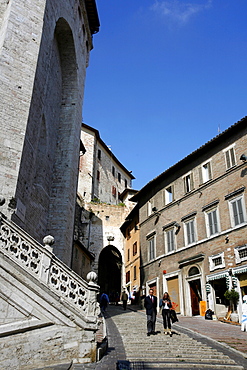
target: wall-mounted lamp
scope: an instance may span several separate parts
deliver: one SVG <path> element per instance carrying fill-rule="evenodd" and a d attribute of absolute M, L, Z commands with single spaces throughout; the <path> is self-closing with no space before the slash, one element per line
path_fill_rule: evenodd
<path fill-rule="evenodd" d="M 157 208 L 155 207 L 153 207 L 152 210 L 152 212 L 157 212 Z"/>
<path fill-rule="evenodd" d="M 229 238 L 230 237 L 226 236 L 225 241 L 226 245 L 229 241 Z"/>
<path fill-rule="evenodd" d="M 108 236 L 107 239 L 109 242 L 114 241 L 115 237 L 114 239 L 114 236 Z"/>
<path fill-rule="evenodd" d="M 242 154 L 240 157 L 240 160 L 245 161 L 243 162 L 247 161 L 247 157 L 246 154 Z"/>
<path fill-rule="evenodd" d="M 177 234 L 179 231 L 181 227 L 177 222 L 173 225 L 177 228 L 176 229 L 175 233 Z"/>

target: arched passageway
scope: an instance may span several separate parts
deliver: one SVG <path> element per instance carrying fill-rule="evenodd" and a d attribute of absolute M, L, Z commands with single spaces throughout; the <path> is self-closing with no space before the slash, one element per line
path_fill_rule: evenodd
<path fill-rule="evenodd" d="M 109 296 L 111 302 L 115 301 L 117 294 L 120 295 L 121 291 L 121 279 L 122 263 L 122 259 L 121 255 L 119 251 L 115 246 L 109 245 L 103 249 L 99 257 L 98 278 L 98 283 L 100 286 L 100 292 L 106 292 Z"/>

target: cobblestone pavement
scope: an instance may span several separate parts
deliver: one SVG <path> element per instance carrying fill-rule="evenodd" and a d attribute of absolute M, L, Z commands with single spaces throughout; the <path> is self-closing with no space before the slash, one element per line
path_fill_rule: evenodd
<path fill-rule="evenodd" d="M 182 327 L 196 332 L 206 336 L 221 343 L 225 344 L 243 353 L 243 356 L 247 356 L 247 332 L 242 332 L 240 325 L 232 325 L 227 323 L 219 322 L 221 321 L 206 320 L 201 316 L 192 317 L 188 317 L 180 316 L 179 321 L 175 326 Z"/>

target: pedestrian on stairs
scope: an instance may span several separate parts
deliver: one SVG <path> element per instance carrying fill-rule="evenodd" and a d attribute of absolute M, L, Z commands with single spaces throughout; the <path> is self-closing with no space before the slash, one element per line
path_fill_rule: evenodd
<path fill-rule="evenodd" d="M 123 309 L 126 310 L 127 305 L 128 295 L 125 290 L 122 292 L 122 294 L 121 299 L 123 303 Z"/>
<path fill-rule="evenodd" d="M 169 292 L 165 292 L 162 299 L 160 301 L 159 305 L 162 309 L 162 313 L 164 330 L 164 334 L 172 336 L 171 327 L 171 312 L 172 306 L 169 294 L 167 293 Z"/>
<path fill-rule="evenodd" d="M 144 304 L 145 309 L 146 307 L 147 323 L 147 336 L 150 336 L 151 334 L 155 335 L 156 334 L 155 330 L 155 326 L 157 311 L 157 297 L 153 295 L 153 289 L 150 288 L 149 291 L 149 295 L 145 297 Z"/>

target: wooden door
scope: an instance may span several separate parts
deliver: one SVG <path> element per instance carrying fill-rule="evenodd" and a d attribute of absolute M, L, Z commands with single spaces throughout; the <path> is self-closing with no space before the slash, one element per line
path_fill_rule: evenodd
<path fill-rule="evenodd" d="M 200 299 L 200 297 L 198 293 L 198 289 L 200 281 L 198 280 L 194 281 L 192 281 L 188 284 L 190 284 L 190 292 L 191 300 L 192 316 L 199 315 L 200 313 L 199 305 Z"/>

